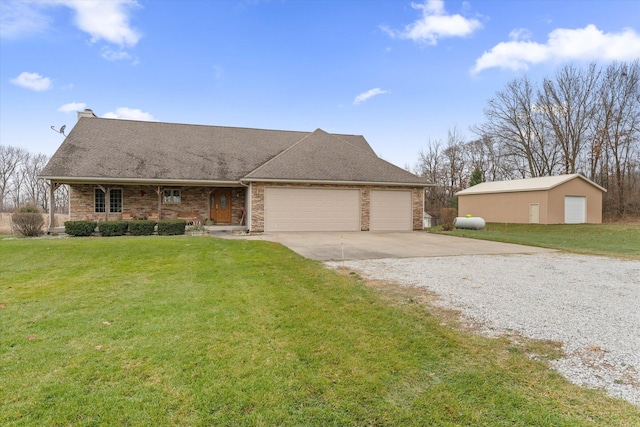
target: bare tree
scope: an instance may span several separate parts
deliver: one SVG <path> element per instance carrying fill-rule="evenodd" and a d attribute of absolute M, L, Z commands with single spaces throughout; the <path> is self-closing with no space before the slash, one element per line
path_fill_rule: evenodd
<path fill-rule="evenodd" d="M 500 145 L 491 138 L 486 135 L 478 139 L 469 142 L 465 144 L 465 150 L 468 154 L 468 160 L 470 164 L 469 169 L 472 170 L 479 169 L 482 173 L 484 179 L 490 181 L 497 181 L 512 178 L 512 173 L 510 165 L 505 161 L 506 157 L 503 154 Z"/>
<path fill-rule="evenodd" d="M 7 197 L 11 190 L 11 182 L 16 179 L 16 174 L 23 159 L 27 152 L 21 148 L 12 146 L 0 145 L 0 212 L 4 212 L 7 206 L 6 205 Z"/>
<path fill-rule="evenodd" d="M 640 121 L 640 62 L 637 60 L 630 64 L 622 63 L 613 63 L 605 70 L 598 94 L 599 105 L 596 122 L 599 127 L 596 131 L 596 140 L 600 143 L 591 150 L 601 152 L 605 148 L 607 156 L 607 168 L 613 176 L 616 201 L 616 213 L 621 216 L 625 214 L 626 202 L 630 196 L 629 192 L 633 191 L 633 186 L 629 185 L 625 186 L 625 182 L 631 182 L 627 179 L 634 171 L 634 164 L 633 160 L 638 151 L 639 138 L 638 132 Z"/>
<path fill-rule="evenodd" d="M 514 170 L 522 177 L 532 177 L 543 176 L 553 173 L 558 163 L 558 151 L 556 145 L 552 143 L 550 129 L 544 117 L 543 111 L 536 98 L 536 89 L 527 76 L 510 81 L 504 90 L 498 92 L 494 98 L 490 99 L 484 113 L 487 120 L 482 125 L 474 127 L 473 131 L 482 139 L 490 139 L 500 145 L 502 154 L 509 157 Z"/>
<path fill-rule="evenodd" d="M 40 153 L 36 154 L 26 153 L 21 164 L 19 173 L 21 182 L 23 187 L 23 192 L 22 203 L 31 203 L 43 210 L 48 210 L 48 189 L 45 181 L 38 179 L 39 174 L 49 160 L 47 155 Z"/>
<path fill-rule="evenodd" d="M 444 174 L 446 178 L 446 192 L 449 197 L 453 197 L 456 192 L 465 188 L 470 174 L 465 165 L 465 150 L 464 146 L 465 142 L 465 138 L 458 129 L 455 127 L 448 130 L 447 147 L 443 150 L 444 162 Z"/>
<path fill-rule="evenodd" d="M 62 185 L 55 191 L 54 212 L 59 213 L 67 213 L 69 208 L 69 189 L 68 185 Z"/>
<path fill-rule="evenodd" d="M 426 178 L 433 186 L 427 188 L 425 192 L 425 210 L 435 216 L 437 216 L 441 207 L 448 205 L 446 195 L 444 190 L 445 186 L 442 180 L 442 142 L 438 140 L 433 141 L 429 139 L 426 151 L 422 149 L 419 153 L 419 159 L 414 168 L 414 173 Z"/>
<path fill-rule="evenodd" d="M 554 134 L 556 144 L 561 148 L 562 156 L 563 172 L 568 174 L 577 172 L 577 161 L 585 143 L 595 111 L 597 98 L 596 93 L 600 72 L 595 63 L 591 64 L 585 71 L 572 65 L 565 66 L 556 73 L 555 79 L 544 79 L 543 88 L 539 95 L 539 105 L 552 129 Z"/>

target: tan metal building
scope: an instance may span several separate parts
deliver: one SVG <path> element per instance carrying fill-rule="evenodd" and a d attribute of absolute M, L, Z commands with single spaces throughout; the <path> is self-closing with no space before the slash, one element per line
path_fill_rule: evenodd
<path fill-rule="evenodd" d="M 456 193 L 458 197 L 458 216 L 471 215 L 481 217 L 488 222 L 555 224 L 602 223 L 602 193 L 607 190 L 579 174 L 564 175 L 505 181 L 485 182 Z"/>

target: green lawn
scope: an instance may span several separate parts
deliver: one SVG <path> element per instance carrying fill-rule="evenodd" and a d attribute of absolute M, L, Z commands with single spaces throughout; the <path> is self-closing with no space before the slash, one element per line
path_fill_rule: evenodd
<path fill-rule="evenodd" d="M 640 259 L 640 224 L 587 224 L 553 225 L 512 224 L 496 223 L 489 223 L 484 230 L 470 230 L 456 229 L 446 234 L 481 239 L 522 244 L 564 250 L 570 252 Z"/>
<path fill-rule="evenodd" d="M 356 275 L 343 276 L 271 242 L 221 240 L 208 237 L 151 237 L 0 240 L 0 425 L 65 426 L 131 425 L 228 426 L 284 425 L 389 426 L 631 426 L 640 419 L 638 407 L 605 397 L 601 392 L 576 387 L 525 354 L 532 349 L 503 339 L 489 339 L 455 330 L 411 299 L 399 299 L 367 286 Z"/>

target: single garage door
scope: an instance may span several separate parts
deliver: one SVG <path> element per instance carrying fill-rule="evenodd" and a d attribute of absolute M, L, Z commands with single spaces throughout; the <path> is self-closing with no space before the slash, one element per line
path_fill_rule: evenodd
<path fill-rule="evenodd" d="M 370 231 L 412 231 L 413 225 L 411 191 L 372 190 L 370 196 Z"/>
<path fill-rule="evenodd" d="M 582 196 L 565 196 L 565 224 L 577 224 L 586 222 L 586 197 Z"/>
<path fill-rule="evenodd" d="M 265 231 L 269 232 L 282 231 L 360 231 L 360 189 L 289 188 L 265 187 L 264 211 Z"/>

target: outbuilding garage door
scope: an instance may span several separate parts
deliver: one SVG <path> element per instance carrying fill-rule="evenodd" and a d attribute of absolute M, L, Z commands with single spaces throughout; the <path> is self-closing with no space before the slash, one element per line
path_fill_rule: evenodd
<path fill-rule="evenodd" d="M 285 188 L 273 187 L 265 187 L 264 211 L 265 231 L 269 232 L 280 231 L 360 231 L 360 190 L 356 189 Z"/>
<path fill-rule="evenodd" d="M 586 222 L 586 197 L 582 196 L 565 196 L 565 224 L 577 224 Z"/>
<path fill-rule="evenodd" d="M 413 225 L 411 191 L 372 190 L 370 196 L 370 231 L 412 231 Z"/>

